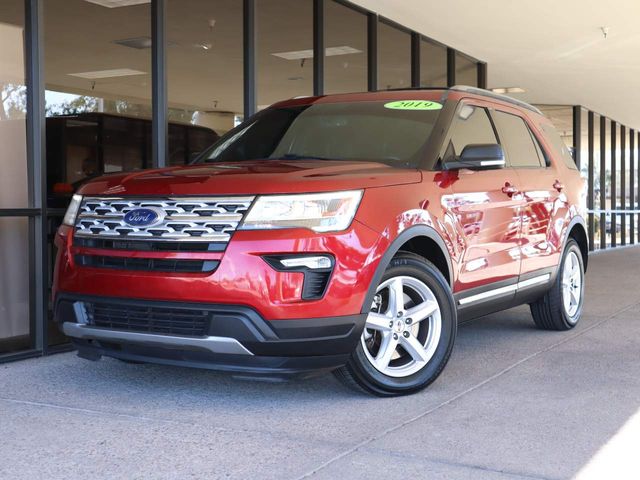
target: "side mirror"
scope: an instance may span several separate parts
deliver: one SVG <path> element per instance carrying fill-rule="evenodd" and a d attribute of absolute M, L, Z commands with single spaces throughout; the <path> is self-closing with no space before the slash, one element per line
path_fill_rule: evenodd
<path fill-rule="evenodd" d="M 475 170 L 482 170 L 499 169 L 504 168 L 506 164 L 504 152 L 502 148 L 499 144 L 470 144 L 465 147 L 459 157 L 451 161 L 445 162 L 444 167 L 447 170 L 451 170 L 465 168 Z"/>

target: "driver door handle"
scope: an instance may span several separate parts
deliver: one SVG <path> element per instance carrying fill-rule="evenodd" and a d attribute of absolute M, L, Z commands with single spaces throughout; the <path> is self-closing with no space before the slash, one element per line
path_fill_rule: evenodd
<path fill-rule="evenodd" d="M 518 193 L 518 191 L 517 187 L 513 185 L 508 182 L 506 182 L 504 186 L 502 188 L 502 192 L 510 196 L 510 197 L 517 193 Z"/>

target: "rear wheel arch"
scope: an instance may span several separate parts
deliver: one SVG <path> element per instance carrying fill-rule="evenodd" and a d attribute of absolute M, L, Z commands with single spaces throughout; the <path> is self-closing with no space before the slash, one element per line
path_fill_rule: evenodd
<path fill-rule="evenodd" d="M 453 270 L 451 258 L 445 242 L 437 231 L 432 227 L 425 225 L 416 225 L 404 230 L 391 244 L 381 259 L 379 263 L 366 295 L 361 311 L 362 313 L 366 313 L 370 310 L 377 287 L 385 271 L 396 254 L 401 251 L 407 251 L 418 255 L 428 260 L 436 266 L 452 289 L 453 283 Z"/>

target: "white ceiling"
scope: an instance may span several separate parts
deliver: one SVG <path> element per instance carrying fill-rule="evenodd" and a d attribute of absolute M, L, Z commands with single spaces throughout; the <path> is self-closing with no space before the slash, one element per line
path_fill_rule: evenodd
<path fill-rule="evenodd" d="M 489 63 L 489 87 L 519 86 L 526 89 L 526 93 L 513 96 L 533 103 L 556 104 L 580 104 L 634 128 L 640 128 L 640 0 L 367 0 L 353 0 L 357 4 Z M 606 40 L 601 30 L 604 25 L 610 28 Z"/>

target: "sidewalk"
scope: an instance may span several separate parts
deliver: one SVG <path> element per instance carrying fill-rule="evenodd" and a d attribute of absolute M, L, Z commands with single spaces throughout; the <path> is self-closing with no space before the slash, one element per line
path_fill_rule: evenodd
<path fill-rule="evenodd" d="M 638 462 L 640 439 L 640 248 L 630 248 L 591 256 L 587 280 L 587 297 L 584 316 L 578 328 L 566 333 L 536 331 L 527 308 L 518 308 L 462 325 L 452 359 L 439 380 L 423 393 L 395 400 L 372 398 L 347 390 L 330 376 L 292 383 L 268 383 L 241 381 L 213 372 L 151 365 L 129 365 L 108 358 L 96 363 L 81 360 L 72 353 L 0 365 L 0 479 L 63 478 L 166 478 L 296 479 L 306 476 L 316 479 L 532 479 L 599 478 L 612 467 L 640 478 L 640 462 L 631 472 L 629 461 Z M 625 451 L 635 450 L 635 458 L 618 457 Z M 624 478 L 620 472 L 607 478 Z"/>

